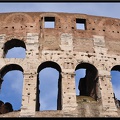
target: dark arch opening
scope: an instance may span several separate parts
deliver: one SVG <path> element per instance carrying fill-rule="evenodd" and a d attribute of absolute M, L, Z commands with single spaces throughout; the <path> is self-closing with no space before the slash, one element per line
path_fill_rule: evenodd
<path fill-rule="evenodd" d="M 0 100 L 4 103 L 4 107 L 6 108 L 6 103 L 9 103 L 8 107 L 9 107 L 7 110 L 5 110 L 1 112 L 1 110 L 5 109 L 4 108 L 1 109 L 0 107 L 0 111 L 1 115 L 3 113 L 11 112 L 11 108 L 13 109 L 13 111 L 17 111 L 20 110 L 21 106 L 22 99 L 22 95 L 23 79 L 23 71 L 22 67 L 16 64 L 10 64 L 5 66 L 0 70 L 0 76 L 1 74 L 0 79 L 1 77 L 0 81 L 1 85 L 0 96 Z M 8 109 L 10 108 L 10 110 L 8 110 Z"/>
<path fill-rule="evenodd" d="M 114 99 L 116 107 L 120 109 L 120 79 L 119 81 L 120 75 L 120 65 L 118 65 L 114 66 L 111 70 L 111 80 L 113 89 Z"/>
<path fill-rule="evenodd" d="M 13 40 L 7 41 L 4 45 L 4 50 L 3 57 L 12 58 L 25 58 L 26 53 L 25 50 L 26 52 L 26 47 L 24 41 L 16 39 L 11 39 Z"/>
<path fill-rule="evenodd" d="M 9 71 L 14 70 L 18 70 L 22 72 L 23 72 L 23 71 L 22 67 L 16 64 L 10 64 L 5 66 L 0 70 L 1 76 L 2 79 L 4 75 Z"/>
<path fill-rule="evenodd" d="M 76 84 L 76 89 L 80 90 L 79 91 L 79 95 L 77 95 L 78 97 L 81 96 L 89 96 L 95 99 L 96 101 L 98 96 L 97 95 L 97 85 L 96 85 L 98 81 L 98 71 L 92 64 L 86 63 L 81 63 L 79 64 L 78 64 L 75 70 L 75 71 L 80 70 L 84 70 L 85 74 L 84 72 L 85 76 L 84 74 L 85 77 L 81 78 L 78 78 L 79 81 L 77 82 L 76 80 L 75 82 L 79 83 L 78 84 L 77 86 Z"/>
<path fill-rule="evenodd" d="M 37 73 L 39 73 L 41 74 L 38 74 L 37 85 L 36 107 L 36 111 L 43 110 L 61 110 L 61 70 L 60 66 L 56 63 L 51 61 L 49 61 L 42 63 L 38 68 Z M 44 108 L 42 107 L 44 103 L 45 104 L 48 105 Z M 52 95 L 51 95 L 54 91 L 54 95 L 52 98 Z M 55 105 L 53 109 L 52 107 L 54 103 L 54 106 L 56 103 L 56 107 Z M 47 96 L 47 98 L 45 101 L 44 97 Z M 44 76 L 41 75 L 44 74 Z"/>

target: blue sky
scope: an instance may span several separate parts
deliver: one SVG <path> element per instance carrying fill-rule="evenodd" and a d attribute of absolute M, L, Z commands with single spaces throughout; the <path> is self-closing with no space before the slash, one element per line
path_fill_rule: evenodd
<path fill-rule="evenodd" d="M 113 3 L 115 2 L 109 3 L 111 2 L 103 3 L 96 3 L 92 2 L 80 3 L 69 2 L 65 3 L 66 2 L 60 3 L 50 3 L 44 2 L 46 3 L 41 2 L 33 3 L 35 2 L 29 3 L 31 2 L 17 3 L 12 2 L 10 3 L 6 3 L 8 2 L 2 3 L 1 1 L 0 6 L 0 13 L 13 12 L 58 12 L 77 13 L 81 13 L 86 14 L 99 16 L 103 16 L 115 18 L 120 18 L 120 12 L 119 14 L 120 8 L 120 3 Z M 7 103 L 8 99 L 10 103 L 12 103 L 14 110 L 18 110 L 20 108 L 21 104 L 21 93 L 22 89 L 23 77 L 22 72 L 18 71 L 10 71 L 12 72 L 8 72 L 4 77 L 4 81 L 2 85 L 2 88 L 0 92 L 0 99 Z M 41 104 L 41 110 L 55 110 L 56 108 L 56 102 L 47 102 L 50 101 L 54 101 L 53 98 L 57 98 L 55 90 L 57 89 L 56 80 L 57 82 L 58 76 L 58 72 L 54 69 L 46 68 L 46 70 L 45 69 L 41 71 L 39 75 L 41 78 L 41 87 L 43 91 L 41 91 L 41 97 L 42 95 Z M 119 72 L 112 72 L 112 78 L 114 91 L 116 94 L 117 98 L 119 98 L 120 100 L 120 80 L 117 78 L 120 78 L 120 76 Z M 15 49 L 12 50 L 14 51 L 10 50 L 8 53 L 6 57 L 8 58 L 11 57 L 25 57 L 25 50 L 23 49 L 17 50 L 17 51 L 21 53 L 15 53 L 16 51 Z M 44 94 L 45 88 L 44 89 L 45 80 L 49 79 L 47 78 L 51 79 L 51 81 L 54 85 L 52 88 L 54 87 L 53 91 L 50 92 L 52 93 L 48 93 L 50 90 L 50 88 L 48 88 L 48 92 L 45 93 L 47 94 Z M 80 72 L 81 71 L 77 71 L 76 74 L 76 81 L 78 81 L 79 77 L 84 77 L 84 71 Z M 10 86 L 8 87 L 3 87 L 7 85 L 6 84 Z M 47 70 L 47 75 L 46 77 L 46 72 Z M 78 90 L 75 91 L 78 93 Z M 53 73 L 55 74 L 51 74 L 51 72 Z M 15 54 L 13 55 L 12 53 L 13 53 Z M 24 54 L 19 54 L 22 53 Z"/>

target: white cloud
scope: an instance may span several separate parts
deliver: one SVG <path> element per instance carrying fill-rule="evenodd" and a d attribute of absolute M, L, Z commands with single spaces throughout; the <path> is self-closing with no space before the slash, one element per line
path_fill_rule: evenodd
<path fill-rule="evenodd" d="M 40 106 L 41 104 L 40 109 L 41 110 L 57 110 L 57 102 L 56 93 L 54 92 L 51 93 L 50 91 L 47 95 L 47 96 L 42 95 L 40 98 Z"/>
<path fill-rule="evenodd" d="M 7 73 L 6 74 L 4 77 L 4 81 L 3 85 L 6 86 L 8 86 L 6 84 L 10 83 L 9 86 L 9 87 L 17 93 L 20 94 L 22 89 L 23 81 L 23 77 L 22 72 L 17 70 L 12 70 L 14 71 L 11 71 Z"/>
<path fill-rule="evenodd" d="M 11 89 L 15 90 L 17 94 L 21 94 L 23 86 L 23 75 L 17 72 L 14 73 L 15 79 L 14 78 L 11 85 Z"/>

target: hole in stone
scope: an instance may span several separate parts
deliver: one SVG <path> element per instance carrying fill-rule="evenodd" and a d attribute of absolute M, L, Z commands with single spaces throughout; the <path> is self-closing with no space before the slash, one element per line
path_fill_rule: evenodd
<path fill-rule="evenodd" d="M 45 24 L 44 28 L 55 28 L 55 17 L 46 17 L 44 18 L 45 22 L 44 20 L 44 26 Z"/>
<path fill-rule="evenodd" d="M 84 19 L 76 18 L 76 28 L 80 30 L 86 30 L 86 19 Z"/>

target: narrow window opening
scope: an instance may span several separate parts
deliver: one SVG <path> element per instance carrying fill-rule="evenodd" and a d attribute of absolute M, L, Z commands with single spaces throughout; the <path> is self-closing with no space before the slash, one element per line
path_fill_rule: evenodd
<path fill-rule="evenodd" d="M 45 17 L 44 20 L 44 28 L 55 28 L 55 17 Z"/>
<path fill-rule="evenodd" d="M 86 30 L 86 19 L 82 19 L 76 18 L 76 29 L 81 30 Z"/>
<path fill-rule="evenodd" d="M 55 69 L 47 67 L 40 71 L 39 75 L 40 83 L 39 87 L 40 91 L 40 97 L 39 95 L 40 99 L 40 111 L 47 110 L 57 110 L 57 101 L 58 85 L 58 79 L 59 75 L 57 71 Z M 47 72 L 47 76 L 46 74 Z"/>
<path fill-rule="evenodd" d="M 61 74 L 61 69 L 58 64 L 50 61 L 49 61 L 42 63 L 38 68 L 37 85 L 37 89 L 36 104 L 36 111 L 53 110 L 61 110 L 61 77 L 62 79 Z"/>

